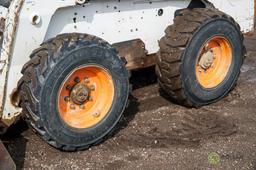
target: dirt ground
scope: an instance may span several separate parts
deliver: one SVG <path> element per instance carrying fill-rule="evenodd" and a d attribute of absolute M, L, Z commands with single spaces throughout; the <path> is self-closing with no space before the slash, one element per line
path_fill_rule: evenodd
<path fill-rule="evenodd" d="M 248 51 L 248 56 L 242 68 L 242 72 L 237 87 L 223 100 L 215 104 L 197 109 L 189 109 L 170 102 L 159 94 L 154 72 L 153 68 L 138 72 L 133 73 L 132 81 L 135 89 L 131 98 L 130 106 L 125 113 L 125 117 L 115 135 L 104 143 L 83 152 L 68 153 L 59 151 L 49 146 L 28 128 L 24 122 L 20 122 L 5 135 L 1 137 L 17 165 L 17 169 L 47 169 L 51 170 L 56 169 L 68 170 L 93 169 L 143 169 L 152 170 L 164 169 L 197 170 L 218 169 L 229 170 L 256 169 L 256 72 L 256 35 L 246 39 L 246 44 Z"/>

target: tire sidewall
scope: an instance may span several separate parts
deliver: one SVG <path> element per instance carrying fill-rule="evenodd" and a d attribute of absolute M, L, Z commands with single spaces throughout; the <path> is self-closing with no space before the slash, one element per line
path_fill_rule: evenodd
<path fill-rule="evenodd" d="M 42 101 L 40 107 L 40 111 L 42 119 L 45 123 L 45 128 L 54 140 L 61 144 L 66 144 L 74 146 L 86 146 L 94 143 L 100 140 L 110 132 L 119 121 L 125 108 L 129 92 L 129 84 L 127 76 L 127 72 L 122 61 L 115 52 L 106 48 L 95 46 L 91 46 L 89 47 L 83 47 L 76 50 L 70 53 L 66 56 L 62 58 L 54 68 L 46 80 L 45 85 L 41 93 L 40 101 Z M 85 65 L 97 65 L 102 67 L 108 71 L 112 77 L 114 82 L 115 90 L 114 98 L 112 106 L 105 118 L 100 122 L 96 125 L 90 128 L 82 129 L 76 129 L 69 126 L 62 120 L 58 111 L 58 106 L 57 102 L 59 89 L 62 83 L 71 72 L 76 68 Z"/>
<path fill-rule="evenodd" d="M 183 62 L 181 66 L 181 77 L 183 85 L 186 89 L 185 94 L 189 99 L 191 101 L 200 105 L 205 105 L 216 101 L 223 97 L 229 92 L 236 82 L 237 79 L 240 72 L 240 68 L 243 62 L 243 49 L 241 37 L 239 31 L 234 24 L 229 21 L 225 19 L 213 19 L 204 25 L 198 30 L 190 41 L 183 56 Z M 202 87 L 198 81 L 196 75 L 196 66 L 199 54 L 202 47 L 208 40 L 215 36 L 219 36 L 223 37 L 228 40 L 232 48 L 232 63 L 226 77 L 222 83 L 215 88 L 207 89 Z"/>

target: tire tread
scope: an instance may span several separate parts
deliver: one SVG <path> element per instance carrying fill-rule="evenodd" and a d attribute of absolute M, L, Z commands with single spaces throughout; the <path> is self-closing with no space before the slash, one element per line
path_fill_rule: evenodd
<path fill-rule="evenodd" d="M 19 95 L 21 96 L 20 105 L 23 109 L 22 113 L 23 117 L 30 126 L 48 143 L 56 148 L 66 151 L 72 151 L 83 150 L 88 148 L 101 142 L 110 137 L 112 133 L 109 133 L 109 135 L 97 141 L 93 144 L 86 146 L 79 146 L 75 147 L 61 144 L 54 140 L 44 127 L 42 122 L 40 113 L 39 108 L 39 102 L 40 89 L 44 86 L 48 86 L 44 84 L 47 77 L 50 73 L 52 69 L 57 63 L 63 55 L 57 55 L 61 52 L 74 50 L 78 48 L 80 43 L 85 44 L 90 40 L 90 45 L 100 46 L 107 49 L 111 50 L 116 53 L 118 52 L 105 41 L 97 37 L 85 34 L 73 33 L 71 34 L 65 34 L 59 35 L 55 38 L 49 40 L 43 43 L 38 49 L 34 50 L 30 56 L 31 60 L 25 64 L 22 70 L 23 75 L 18 84 Z M 122 59 L 119 55 L 117 55 L 122 61 L 124 68 L 126 64 L 126 60 Z"/>
<path fill-rule="evenodd" d="M 172 100 L 182 105 L 189 107 L 199 107 L 200 104 L 191 102 L 186 94 L 186 90 L 183 85 L 181 79 L 181 67 L 183 60 L 183 56 L 184 52 L 190 41 L 193 37 L 194 33 L 198 30 L 204 25 L 216 18 L 222 19 L 226 19 L 235 25 L 240 34 L 241 41 L 245 40 L 240 30 L 240 27 L 235 21 L 232 17 L 216 9 L 208 8 L 195 8 L 193 9 L 183 9 L 180 13 L 174 20 L 174 24 L 167 27 L 165 31 L 165 35 L 159 42 L 160 50 L 158 53 L 158 59 L 156 69 L 156 73 L 158 76 L 159 85 L 162 90 L 169 95 Z M 179 81 L 176 80 L 179 79 Z"/>

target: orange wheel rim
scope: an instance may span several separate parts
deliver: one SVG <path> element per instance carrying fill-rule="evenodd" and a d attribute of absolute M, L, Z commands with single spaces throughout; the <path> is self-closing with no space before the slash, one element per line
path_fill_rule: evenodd
<path fill-rule="evenodd" d="M 99 66 L 84 66 L 76 69 L 66 78 L 61 87 L 59 91 L 58 100 L 58 108 L 60 116 L 65 123 L 74 128 L 88 128 L 92 127 L 96 125 L 105 118 L 112 106 L 114 98 L 114 85 L 113 80 L 108 72 L 103 68 Z"/>
<path fill-rule="evenodd" d="M 214 37 L 207 41 L 203 47 L 200 51 L 197 63 L 196 70 L 196 76 L 198 81 L 202 87 L 207 88 L 207 89 L 216 87 L 222 83 L 225 79 L 228 73 L 232 63 L 232 49 L 230 44 L 228 40 L 222 37 L 218 36 Z"/>

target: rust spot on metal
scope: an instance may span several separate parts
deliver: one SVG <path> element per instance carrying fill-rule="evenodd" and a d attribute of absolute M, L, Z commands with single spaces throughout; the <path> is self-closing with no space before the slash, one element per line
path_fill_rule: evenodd
<path fill-rule="evenodd" d="M 2 93 L 2 96 L 0 104 L 1 106 L 1 111 L 3 111 L 4 105 L 7 97 L 6 94 L 7 88 L 6 86 L 8 78 L 8 70 L 10 61 L 12 56 L 11 55 L 13 48 L 15 38 L 17 27 L 19 20 L 19 16 L 21 9 L 23 5 L 24 0 L 16 0 L 18 1 L 13 1 L 9 8 L 8 19 L 7 17 L 5 27 L 4 34 L 4 38 L 1 53 L 1 60 L 2 66 L 0 69 L 1 76 L 6 78 L 0 80 L 5 82 L 5 85 L 1 93 Z M 1 112 L 0 115 L 1 118 L 3 116 Z"/>
<path fill-rule="evenodd" d="M 249 37 L 254 35 L 254 31 L 251 31 L 244 33 L 244 36 Z"/>
<path fill-rule="evenodd" d="M 20 98 L 19 93 L 16 87 L 12 92 L 10 96 L 11 102 L 13 106 L 18 107 L 19 107 L 20 102 Z"/>
<path fill-rule="evenodd" d="M 146 50 L 144 42 L 139 39 L 135 39 L 135 40 L 128 41 L 114 44 L 112 45 L 119 51 L 119 55 L 126 58 L 127 64 L 126 66 L 128 70 L 136 70 L 152 66 L 156 64 L 156 60 L 157 60 L 156 54 L 148 55 Z"/>

